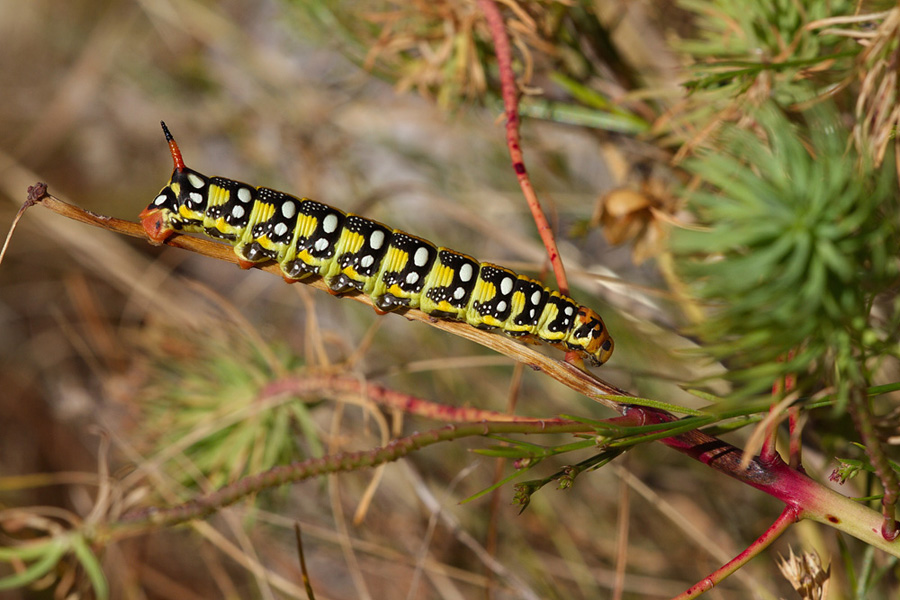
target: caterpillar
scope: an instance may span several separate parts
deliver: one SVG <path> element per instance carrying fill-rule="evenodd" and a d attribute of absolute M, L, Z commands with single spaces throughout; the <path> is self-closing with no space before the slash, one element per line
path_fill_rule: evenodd
<path fill-rule="evenodd" d="M 178 146 L 165 123 L 161 123 L 175 166 L 169 181 L 140 215 L 142 225 L 151 240 L 160 244 L 177 231 L 198 232 L 231 244 L 243 269 L 268 260 L 277 261 L 288 283 L 321 276 L 333 294 L 360 293 L 370 296 L 379 314 L 412 307 L 438 318 L 462 321 L 481 329 L 498 330 L 512 337 L 536 339 L 564 350 L 573 350 L 598 367 L 609 359 L 615 345 L 598 313 L 526 276 L 494 264 L 480 262 L 469 256 L 358 215 L 344 212 L 323 203 L 217 176 L 209 177 L 186 167 Z"/>

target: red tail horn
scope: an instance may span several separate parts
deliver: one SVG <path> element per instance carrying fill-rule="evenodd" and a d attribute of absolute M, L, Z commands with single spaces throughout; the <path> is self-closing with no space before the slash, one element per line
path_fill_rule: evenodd
<path fill-rule="evenodd" d="M 163 120 L 161 121 L 161 125 L 168 143 L 173 160 L 175 169 L 181 173 L 186 167 L 179 148 L 172 135 Z"/>

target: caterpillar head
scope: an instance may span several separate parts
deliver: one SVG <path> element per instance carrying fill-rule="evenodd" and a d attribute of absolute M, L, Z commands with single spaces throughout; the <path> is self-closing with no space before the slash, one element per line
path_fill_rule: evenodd
<path fill-rule="evenodd" d="M 588 358 L 596 367 L 607 361 L 613 352 L 614 344 L 601 318 L 596 312 L 589 308 L 581 306 L 576 316 L 575 321 L 565 341 L 567 346 L 574 350 L 580 350 L 587 354 Z"/>
<path fill-rule="evenodd" d="M 191 229 L 203 221 L 207 204 L 209 183 L 208 178 L 201 174 L 186 167 L 179 148 L 164 122 L 161 122 L 174 162 L 174 170 L 168 183 L 147 207 L 140 213 L 139 217 L 146 232 L 153 241 L 161 243 L 176 231 L 184 228 Z"/>

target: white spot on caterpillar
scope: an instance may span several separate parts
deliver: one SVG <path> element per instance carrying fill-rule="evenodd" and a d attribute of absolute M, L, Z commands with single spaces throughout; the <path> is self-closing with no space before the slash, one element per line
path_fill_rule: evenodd
<path fill-rule="evenodd" d="M 418 249 L 415 254 L 413 258 L 414 264 L 419 267 L 424 266 L 427 262 L 429 255 L 427 248 L 423 246 Z"/>
<path fill-rule="evenodd" d="M 540 302 L 542 295 L 541 291 L 536 291 L 532 294 L 531 299 L 531 304 L 536 305 Z"/>
<path fill-rule="evenodd" d="M 240 201 L 244 203 L 249 203 L 252 199 L 252 194 L 250 190 L 242 187 L 237 190 L 237 196 Z"/>
<path fill-rule="evenodd" d="M 245 213 L 245 209 L 239 205 L 232 208 L 231 215 L 234 219 L 239 219 L 243 217 Z"/>
<path fill-rule="evenodd" d="M 276 236 L 283 236 L 287 231 L 287 225 L 284 223 L 278 223 L 274 228 L 274 232 Z"/>
<path fill-rule="evenodd" d="M 363 268 L 367 268 L 369 267 L 374 263 L 374 259 L 372 255 L 366 255 L 360 260 L 360 264 Z"/>
<path fill-rule="evenodd" d="M 454 291 L 453 295 L 454 299 L 459 300 L 461 300 L 465 295 L 466 291 L 464 287 L 460 286 Z"/>
<path fill-rule="evenodd" d="M 505 301 L 501 301 L 497 304 L 496 311 L 497 313 L 501 313 L 505 311 L 507 307 L 507 303 Z"/>
<path fill-rule="evenodd" d="M 507 295 L 511 293 L 513 288 L 513 280 L 509 277 L 505 277 L 501 282 L 500 286 L 500 290 L 503 295 Z"/>
<path fill-rule="evenodd" d="M 470 263 L 465 263 L 460 269 L 459 274 L 461 281 L 466 282 L 471 281 L 473 274 L 473 269 Z"/>
<path fill-rule="evenodd" d="M 329 234 L 334 232 L 337 228 L 338 224 L 338 219 L 336 215 L 330 212 L 323 220 L 322 226 L 324 231 Z"/>
<path fill-rule="evenodd" d="M 321 252 L 328 248 L 330 242 L 325 238 L 321 238 L 316 241 L 314 245 L 314 249 Z"/>
<path fill-rule="evenodd" d="M 412 285 L 416 283 L 418 281 L 419 277 L 418 273 L 412 272 L 407 275 L 405 280 L 407 284 Z"/>
<path fill-rule="evenodd" d="M 166 202 L 167 198 L 164 194 L 159 194 L 154 200 L 153 204 L 157 206 L 161 206 L 162 205 Z"/>
<path fill-rule="evenodd" d="M 380 230 L 376 230 L 371 234 L 369 242 L 371 247 L 376 250 L 380 249 L 384 242 L 385 237 L 384 232 Z"/>
<path fill-rule="evenodd" d="M 191 184 L 194 188 L 199 189 L 203 188 L 205 184 L 203 180 L 198 176 L 192 173 L 188 173 L 188 179 Z"/>
<path fill-rule="evenodd" d="M 195 192 L 191 192 L 189 195 L 190 199 L 194 202 L 199 205 L 203 202 L 203 196 L 199 193 Z"/>
<path fill-rule="evenodd" d="M 292 201 L 287 201 L 282 205 L 281 210 L 282 214 L 286 219 L 290 219 L 295 216 L 296 212 L 296 204 Z"/>

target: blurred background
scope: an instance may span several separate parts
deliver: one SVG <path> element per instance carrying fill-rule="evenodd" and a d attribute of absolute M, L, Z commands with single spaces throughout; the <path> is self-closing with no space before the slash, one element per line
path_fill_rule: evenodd
<path fill-rule="evenodd" d="M 96 213 L 134 220 L 167 181 L 173 166 L 158 122 L 165 119 L 191 168 L 306 196 L 373 218 L 476 257 L 540 276 L 547 275 L 544 251 L 511 170 L 498 97 L 483 89 L 497 74 L 466 70 L 465 51 L 489 48 L 475 3 L 173 2 L 169 0 L 0 1 L 0 223 L 8 227 L 34 181 L 46 181 L 52 194 Z M 506 411 L 515 397 L 517 415 L 601 418 L 613 415 L 557 383 L 478 346 L 399 316 L 377 317 L 369 308 L 258 272 L 91 228 L 35 207 L 26 211 L 0 268 L 0 477 L 0 508 L 51 507 L 85 519 L 95 507 L 97 474 L 109 468 L 118 499 L 170 504 L 270 466 L 334 451 L 370 449 L 392 437 L 440 425 L 426 419 L 379 413 L 362 402 L 315 396 L 254 410 L 255 395 L 266 382 L 286 373 L 339 372 L 443 404 Z M 495 442 L 474 439 L 430 447 L 384 469 L 359 471 L 270 490 L 191 527 L 155 530 L 111 544 L 101 554 L 114 598 L 304 598 L 293 524 L 301 523 L 308 571 L 318 598 L 609 598 L 665 598 L 678 593 L 740 551 L 769 525 L 782 506 L 658 445 L 640 447 L 608 468 L 581 475 L 571 490 L 543 489 L 520 515 L 510 486 L 466 504 L 459 503 L 513 470 L 469 451 Z M 639 106 L 605 130 L 558 111 L 538 53 L 528 85 L 547 94 L 526 97 L 522 144 L 532 181 L 556 230 L 577 300 L 600 311 L 616 339 L 616 355 L 596 373 L 620 387 L 672 403 L 698 404 L 675 384 L 705 374 L 673 349 L 692 345 L 672 332 L 660 276 L 626 246 L 611 247 L 597 221 L 598 205 L 632 177 L 654 182 L 658 151 L 634 138 L 650 127 Z M 603 71 L 621 85 L 637 71 L 664 95 L 677 87 L 669 40 L 692 27 L 688 17 L 669 2 L 587 6 L 631 71 L 606 62 Z M 793 597 L 774 560 L 793 542 L 835 548 L 834 534 L 804 522 L 708 597 L 727 599 Z M 75 562 L 64 563 L 30 591 L 0 592 L 1 598 L 91 596 Z M 510 19 L 561 9 L 550 3 L 516 8 Z M 542 463 L 537 478 L 590 454 Z M 427 60 L 403 60 L 414 49 Z"/>

